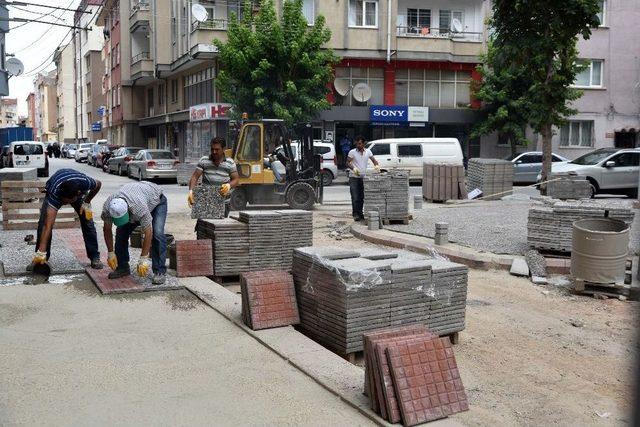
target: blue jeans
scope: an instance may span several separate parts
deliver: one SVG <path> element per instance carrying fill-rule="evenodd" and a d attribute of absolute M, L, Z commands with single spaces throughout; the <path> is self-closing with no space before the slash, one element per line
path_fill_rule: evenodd
<path fill-rule="evenodd" d="M 86 220 L 85 216 L 78 213 L 82 205 L 82 199 L 80 198 L 73 203 L 71 205 L 78 214 L 87 256 L 90 260 L 99 259 L 100 256 L 95 225 L 93 220 Z M 40 244 L 41 235 L 43 230 L 47 212 L 49 205 L 47 199 L 45 198 L 40 211 L 40 215 L 38 224 L 36 245 L 34 250 L 38 251 Z M 46 253 L 47 251 L 47 261 L 50 257 L 51 253 L 51 245 L 53 238 L 53 232 L 47 244 Z"/>
<path fill-rule="evenodd" d="M 349 182 L 351 198 L 352 206 L 352 216 L 355 217 L 359 216 L 364 217 L 363 211 L 364 199 L 364 190 L 363 179 L 361 178 L 350 177 Z"/>
<path fill-rule="evenodd" d="M 166 274 L 166 256 L 167 250 L 164 230 L 167 214 L 167 198 L 162 194 L 159 204 L 151 211 L 153 236 L 151 251 L 152 268 L 153 274 Z M 130 270 L 129 261 L 129 239 L 131 234 L 139 224 L 137 223 L 128 223 L 123 226 L 117 227 L 115 239 L 115 252 L 118 263 L 118 270 Z"/>

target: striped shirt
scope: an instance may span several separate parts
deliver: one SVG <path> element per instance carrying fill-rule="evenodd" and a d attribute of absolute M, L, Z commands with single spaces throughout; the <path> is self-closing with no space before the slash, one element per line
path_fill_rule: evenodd
<path fill-rule="evenodd" d="M 70 181 L 74 181 L 78 184 L 78 189 L 83 195 L 96 188 L 97 182 L 92 178 L 82 173 L 72 169 L 65 168 L 59 170 L 52 175 L 46 183 L 45 188 L 46 196 L 45 201 L 53 209 L 58 210 L 65 204 L 60 194 L 60 188 L 63 183 Z"/>
<path fill-rule="evenodd" d="M 161 187 L 156 184 L 148 182 L 137 182 L 126 184 L 120 188 L 117 192 L 106 198 L 101 215 L 102 220 L 112 222 L 112 219 L 108 209 L 111 201 L 115 198 L 121 198 L 125 200 L 128 206 L 128 210 L 130 219 L 129 223 L 139 223 L 144 230 L 152 226 L 152 219 L 151 212 L 160 204 L 163 193 Z"/>
<path fill-rule="evenodd" d="M 231 174 L 237 171 L 235 162 L 229 158 L 224 158 L 217 167 L 208 156 L 203 156 L 197 164 L 197 169 L 203 171 L 202 183 L 208 185 L 220 186 L 225 183 L 229 183 L 231 180 Z"/>

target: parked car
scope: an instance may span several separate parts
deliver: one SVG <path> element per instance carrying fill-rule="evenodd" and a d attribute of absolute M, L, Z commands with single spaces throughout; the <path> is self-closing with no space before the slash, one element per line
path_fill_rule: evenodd
<path fill-rule="evenodd" d="M 177 166 L 179 162 L 171 152 L 167 150 L 145 149 L 139 151 L 128 165 L 128 176 L 132 178 L 136 178 L 140 180 L 162 178 L 173 179 L 177 179 Z"/>
<path fill-rule="evenodd" d="M 590 182 L 592 197 L 599 193 L 612 194 L 625 194 L 631 197 L 637 197 L 638 185 L 640 174 L 640 148 L 630 149 L 602 148 L 586 154 L 572 161 L 552 164 L 551 179 L 566 175 L 584 177 Z M 538 175 L 538 182 L 541 182 L 541 175 Z"/>
<path fill-rule="evenodd" d="M 106 144 L 100 144 L 97 143 L 93 144 L 88 153 L 87 159 L 87 163 L 88 165 L 97 167 L 97 158 L 98 154 L 102 148 Z"/>
<path fill-rule="evenodd" d="M 519 154 L 512 158 L 508 158 L 514 165 L 514 177 L 513 182 L 515 183 L 528 184 L 535 183 L 542 169 L 542 152 L 537 151 L 535 152 L 527 152 Z M 553 163 L 564 162 L 568 162 L 569 160 L 552 152 L 552 159 Z"/>
<path fill-rule="evenodd" d="M 87 161 L 89 151 L 94 144 L 92 143 L 80 143 L 82 144 L 78 144 L 74 157 L 75 161 L 78 162 Z"/>
<path fill-rule="evenodd" d="M 392 139 L 384 139 L 371 141 L 367 146 L 372 152 L 382 169 L 402 168 L 410 170 L 410 180 L 417 181 L 422 181 L 423 163 L 444 163 L 456 165 L 463 165 L 463 155 L 459 141 L 455 138 L 396 138 Z M 370 162 L 369 167 L 374 167 Z"/>
<path fill-rule="evenodd" d="M 111 157 L 114 151 L 121 147 L 115 145 L 100 145 L 98 153 L 96 157 L 96 167 L 104 169 L 105 164 L 107 159 Z"/>
<path fill-rule="evenodd" d="M 5 147 L 4 145 L 0 151 L 0 168 L 8 167 L 9 165 L 9 159 L 10 145 L 6 145 Z"/>
<path fill-rule="evenodd" d="M 115 173 L 118 175 L 123 175 L 128 174 L 128 165 L 139 151 L 145 149 L 140 147 L 119 147 L 113 154 L 108 163 L 108 173 Z"/>
<path fill-rule="evenodd" d="M 45 150 L 45 144 L 37 141 L 15 141 L 10 144 L 9 155 L 9 167 L 22 168 L 37 168 L 37 174 L 41 177 L 49 177 L 49 162 Z"/>
<path fill-rule="evenodd" d="M 335 147 L 333 143 L 328 141 L 315 140 L 313 141 L 314 147 L 314 154 L 318 155 L 322 155 L 322 170 L 323 186 L 327 186 L 331 185 L 333 180 L 338 176 L 337 158 L 336 157 Z M 296 160 L 300 160 L 299 142 L 294 140 L 291 144 Z"/>
<path fill-rule="evenodd" d="M 75 152 L 76 144 L 72 143 L 65 143 L 62 148 L 61 151 L 61 156 L 64 158 L 73 158 L 75 154 Z M 71 153 L 71 150 L 73 150 L 73 153 Z"/>

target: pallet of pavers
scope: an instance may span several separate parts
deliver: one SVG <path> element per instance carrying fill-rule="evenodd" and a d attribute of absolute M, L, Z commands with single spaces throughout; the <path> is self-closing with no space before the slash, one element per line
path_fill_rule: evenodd
<path fill-rule="evenodd" d="M 467 192 L 465 186 L 465 171 L 462 165 L 441 164 L 423 163 L 423 183 L 422 187 L 423 195 L 423 199 L 432 202 L 443 202 L 449 200 L 467 199 Z"/>
<path fill-rule="evenodd" d="M 249 270 L 249 234 L 247 225 L 231 218 L 211 220 L 198 220 L 196 227 L 197 235 L 197 239 L 211 239 L 213 255 L 213 275 L 219 277 L 230 276 L 234 276 Z"/>
<path fill-rule="evenodd" d="M 405 169 L 393 169 L 387 172 L 370 172 L 363 178 L 364 194 L 364 209 L 365 214 L 372 211 L 377 211 L 379 214 L 379 219 L 384 222 L 397 221 L 408 223 L 409 217 L 409 171 Z"/>
<path fill-rule="evenodd" d="M 471 191 L 475 189 L 480 189 L 483 193 L 482 198 L 485 200 L 497 200 L 504 196 L 513 189 L 513 176 L 514 170 L 513 163 L 509 161 L 498 159 L 473 158 L 469 160 L 467 174 L 467 190 Z"/>
<path fill-rule="evenodd" d="M 344 356 L 363 350 L 362 333 L 384 327 L 418 323 L 427 326 L 435 333 L 444 335 L 456 333 L 464 329 L 467 276 L 468 271 L 466 266 L 403 251 L 389 251 L 385 253 L 371 253 L 328 247 L 309 247 L 295 249 L 293 257 L 293 271 L 302 327 L 306 333 L 327 347 Z"/>

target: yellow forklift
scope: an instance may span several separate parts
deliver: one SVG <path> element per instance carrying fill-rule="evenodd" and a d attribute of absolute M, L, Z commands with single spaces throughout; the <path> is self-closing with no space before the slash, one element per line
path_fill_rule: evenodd
<path fill-rule="evenodd" d="M 261 120 L 242 120 L 234 146 L 227 154 L 235 161 L 240 178 L 240 184 L 232 193 L 230 202 L 232 210 L 243 210 L 248 204 L 257 205 L 287 205 L 292 208 L 308 210 L 312 209 L 315 203 L 322 203 L 323 191 L 321 172 L 322 155 L 314 155 L 313 146 L 312 129 L 310 124 L 299 125 L 292 131 L 286 127 L 282 120 L 271 119 Z M 267 166 L 267 160 L 278 145 L 282 145 L 284 156 L 279 156 L 286 169 L 285 182 L 277 182 L 271 168 Z M 299 155 L 292 150 L 291 140 L 300 140 Z"/>

